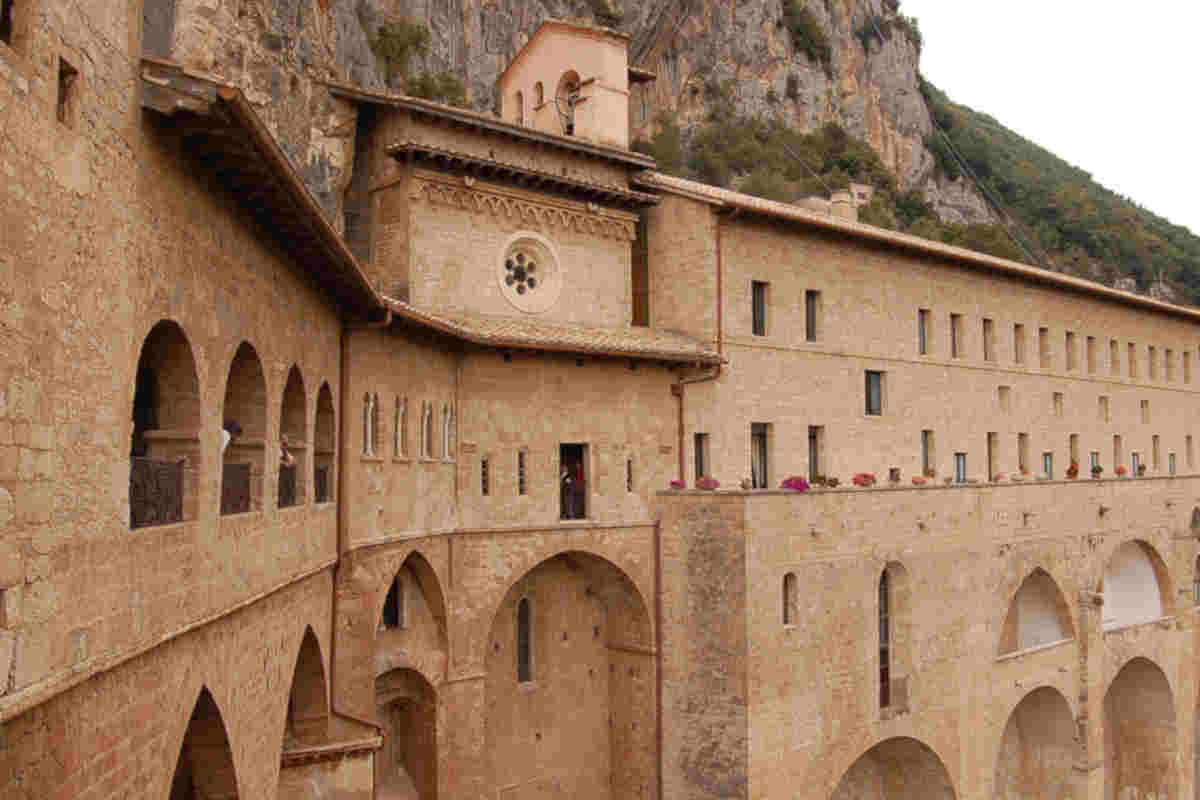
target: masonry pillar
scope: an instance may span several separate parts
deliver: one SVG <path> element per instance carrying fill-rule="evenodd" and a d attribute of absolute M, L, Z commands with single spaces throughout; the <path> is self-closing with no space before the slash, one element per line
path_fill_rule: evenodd
<path fill-rule="evenodd" d="M 1077 720 L 1078 752 L 1073 772 L 1075 779 L 1071 794 L 1080 800 L 1104 800 L 1105 778 L 1103 639 L 1102 615 L 1103 607 L 1103 595 L 1085 590 L 1080 592 L 1079 647 L 1079 716 Z"/>
<path fill-rule="evenodd" d="M 496 787 L 487 786 L 487 764 L 485 758 L 485 735 L 486 715 L 485 674 L 480 673 L 450 678 L 437 688 L 438 706 L 437 740 L 438 760 L 438 796 L 445 798 L 482 798 L 495 796 Z"/>

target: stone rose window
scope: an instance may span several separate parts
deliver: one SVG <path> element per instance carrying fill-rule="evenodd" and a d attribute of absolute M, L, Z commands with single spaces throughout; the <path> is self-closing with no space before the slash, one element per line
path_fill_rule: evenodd
<path fill-rule="evenodd" d="M 552 307 L 558 299 L 562 284 L 562 268 L 552 243 L 541 235 L 531 232 L 519 232 L 510 237 L 503 250 L 496 274 L 499 287 L 506 300 L 519 310 L 528 313 L 541 313 Z"/>

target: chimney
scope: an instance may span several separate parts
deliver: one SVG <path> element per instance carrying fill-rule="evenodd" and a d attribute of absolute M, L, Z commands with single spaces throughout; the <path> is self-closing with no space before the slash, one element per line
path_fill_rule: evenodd
<path fill-rule="evenodd" d="M 832 214 L 833 216 L 853 221 L 857 221 L 857 208 L 854 203 L 852 194 L 848 191 L 841 191 L 832 193 L 831 200 Z"/>

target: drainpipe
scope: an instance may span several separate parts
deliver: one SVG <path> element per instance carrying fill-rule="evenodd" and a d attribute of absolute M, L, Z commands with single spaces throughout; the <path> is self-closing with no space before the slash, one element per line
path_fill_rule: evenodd
<path fill-rule="evenodd" d="M 655 559 L 655 578 L 656 596 L 655 600 L 656 664 L 656 732 L 658 800 L 664 800 L 664 739 L 663 716 L 663 604 L 662 571 L 662 534 L 660 517 L 654 525 Z"/>
<path fill-rule="evenodd" d="M 685 443 L 685 420 L 684 387 L 691 384 L 715 381 L 722 375 L 722 363 L 720 359 L 712 370 L 705 374 L 680 380 L 671 386 L 671 392 L 677 399 L 677 415 L 679 480 L 684 481 L 686 472 Z M 723 274 L 721 224 L 722 220 L 720 214 L 715 214 L 715 234 L 716 256 L 715 262 L 716 298 L 716 347 L 718 355 L 723 357 Z"/>

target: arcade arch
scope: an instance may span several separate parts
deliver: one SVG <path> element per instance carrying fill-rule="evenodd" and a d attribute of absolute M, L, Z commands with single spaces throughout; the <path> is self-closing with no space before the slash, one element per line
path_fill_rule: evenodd
<path fill-rule="evenodd" d="M 220 710 L 206 686 L 201 691 L 192 712 L 177 761 L 171 784 L 169 800 L 206 800 L 210 798 L 222 800 L 235 800 L 239 797 L 237 779 L 230 744 Z"/>
<path fill-rule="evenodd" d="M 222 410 L 226 431 L 235 423 L 240 432 L 223 447 L 223 465 L 221 487 L 221 514 L 230 514 L 263 510 L 262 491 L 264 471 L 264 450 L 267 425 L 267 398 L 266 383 L 261 361 L 254 347 L 247 342 L 241 342 L 230 365 Z"/>
<path fill-rule="evenodd" d="M 1010 603 L 1000 638 L 999 651 L 1002 655 L 1074 638 L 1074 634 L 1070 611 L 1062 592 L 1052 577 L 1041 568 L 1037 568 L 1026 577 Z"/>
<path fill-rule="evenodd" d="M 994 776 L 993 797 L 997 800 L 1055 800 L 1070 795 L 1068 790 L 1075 778 L 1073 767 L 1077 754 L 1076 731 L 1074 719 L 1069 704 L 1059 691 L 1051 687 L 1042 687 L 1032 691 L 1023 698 L 1010 715 L 1004 730 Z"/>
<path fill-rule="evenodd" d="M 1108 689 L 1104 702 L 1105 800 L 1120 800 L 1131 797 L 1144 798 L 1175 798 L 1177 794 L 1175 767 L 1176 753 L 1176 731 L 1174 701 L 1169 682 L 1160 668 L 1151 661 L 1139 657 L 1131 660 L 1122 668 Z"/>
<path fill-rule="evenodd" d="M 1158 619 L 1170 613 L 1169 584 L 1166 567 L 1158 553 L 1149 545 L 1139 540 L 1124 542 L 1113 552 L 1105 566 L 1101 590 L 1104 599 L 1102 623 L 1104 630 L 1110 630 Z"/>
<path fill-rule="evenodd" d="M 283 395 L 280 422 L 280 440 L 278 494 L 278 506 L 282 508 L 305 503 L 307 487 L 306 397 L 303 379 L 298 367 L 293 365 L 290 370 Z M 270 450 L 270 457 L 274 460 L 274 453 Z"/>
<path fill-rule="evenodd" d="M 948 773 L 940 758 L 924 743 L 910 737 L 894 737 L 880 742 L 858 758 L 843 776 L 831 796 L 831 800 L 953 800 L 956 796 Z"/>

